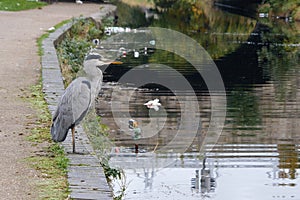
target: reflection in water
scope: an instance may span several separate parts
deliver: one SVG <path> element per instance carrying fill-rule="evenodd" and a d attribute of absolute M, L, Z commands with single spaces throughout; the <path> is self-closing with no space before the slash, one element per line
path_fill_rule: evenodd
<path fill-rule="evenodd" d="M 132 9 L 127 5 L 120 2 L 117 3 L 118 8 L 117 13 L 119 20 L 117 25 L 122 26 L 128 26 L 134 28 L 148 26 L 167 28 L 181 32 L 186 34 L 194 39 L 207 50 L 211 57 L 215 59 L 223 56 L 234 51 L 238 47 L 240 42 L 246 41 L 250 34 L 252 33 L 256 26 L 256 21 L 250 18 L 241 16 L 237 17 L 235 15 L 228 12 L 223 12 L 216 7 L 213 6 L 212 1 L 192 1 L 182 0 L 170 1 L 170 4 L 166 3 L 169 1 L 161 1 L 156 1 L 158 9 L 154 11 L 158 14 L 157 18 L 146 19 L 143 9 L 139 9 L 135 7 Z"/>
<path fill-rule="evenodd" d="M 199 170 L 195 170 L 196 174 L 194 179 L 193 177 L 191 180 L 192 189 L 194 189 L 197 193 L 200 192 L 205 194 L 206 193 L 210 193 L 215 191 L 216 184 L 216 180 L 217 179 L 213 178 L 213 169 L 207 168 L 206 167 L 206 158 L 204 158 L 203 161 L 203 166 L 201 170 L 201 174 L 199 174 Z"/>
<path fill-rule="evenodd" d="M 211 113 L 211 98 L 201 77 L 194 72 L 188 62 L 172 53 L 149 47 L 147 55 L 141 47 L 139 58 L 134 58 L 134 52 L 128 52 L 127 56 L 120 59 L 123 65 L 112 65 L 106 69 L 104 76 L 106 83 L 99 97 L 98 115 L 102 116 L 102 122 L 110 127 L 109 136 L 116 142 L 111 154 L 110 164 L 124 169 L 129 183 L 125 199 L 211 199 L 218 200 L 231 199 L 244 200 L 263 199 L 300 199 L 300 182 L 299 171 L 300 165 L 299 146 L 300 134 L 299 130 L 300 112 L 299 36 L 291 25 L 261 22 L 241 16 L 233 15 L 197 1 L 193 4 L 178 0 L 176 5 L 161 10 L 157 19 L 148 20 L 146 23 L 182 31 L 195 39 L 212 55 L 222 75 L 227 91 L 227 114 L 225 127 L 216 145 L 207 143 L 203 144 L 210 121 Z M 174 74 L 169 70 L 156 70 L 148 63 L 162 63 L 175 69 L 185 76 L 195 90 L 199 104 L 201 126 L 188 149 L 182 154 L 177 154 L 175 145 L 173 151 L 159 153 L 159 149 L 169 143 L 174 137 L 180 125 L 181 113 L 179 98 L 189 102 L 188 90 L 176 95 L 160 85 L 150 84 L 136 89 L 132 82 L 114 83 L 126 72 L 134 67 L 139 66 L 136 70 L 150 70 L 158 72 L 156 78 L 173 80 Z M 117 124 L 112 116 L 111 105 L 113 101 L 124 102 L 129 97 L 129 116 L 125 107 L 120 107 L 118 111 L 124 126 Z M 162 107 L 158 112 L 149 109 L 143 104 L 156 97 L 160 100 Z M 136 121 L 141 133 L 137 140 L 134 131 L 127 126 L 130 120 Z M 183 134 L 180 139 L 183 143 L 190 139 Z M 111 100 L 113 90 L 118 98 Z M 209 149 L 200 155 L 201 148 Z M 149 124 L 154 133 L 145 128 Z M 184 128 L 187 134 L 190 130 L 188 126 Z M 150 117 L 156 120 L 151 122 Z M 125 18 L 124 22 L 131 20 Z M 136 144 L 139 148 L 137 154 Z M 176 14 L 180 9 L 180 15 Z M 179 142 L 177 148 L 181 148 Z"/>
<path fill-rule="evenodd" d="M 201 136 L 200 129 L 196 135 L 196 139 L 185 137 L 190 134 L 188 132 L 193 131 L 193 127 L 187 126 L 180 128 L 184 131 L 177 135 L 178 133 L 179 127 L 182 126 L 181 121 L 181 115 L 179 99 L 185 102 L 191 102 L 194 97 L 189 97 L 187 91 L 176 96 L 168 92 L 162 92 L 154 94 L 152 90 L 128 88 L 117 86 L 113 86 L 109 84 L 103 88 L 103 94 L 100 95 L 100 101 L 102 102 L 99 106 L 98 114 L 102 117 L 102 122 L 110 127 L 110 134 L 114 139 L 117 146 L 122 146 L 133 147 L 137 141 L 133 140 L 134 132 L 128 126 L 128 121 L 132 120 L 136 121 L 141 131 L 138 141 L 139 147 L 148 151 L 153 151 L 155 147 L 158 151 L 159 150 L 174 139 L 174 137 L 180 138 L 173 150 L 176 153 L 187 141 L 192 140 L 195 144 L 190 147 L 192 151 L 199 151 L 199 142 L 201 142 Z M 157 98 L 158 97 L 162 105 L 158 111 L 151 109 L 150 110 L 143 104 L 149 100 Z M 112 101 L 112 93 L 114 93 L 114 103 L 119 105 L 118 110 L 118 117 L 122 121 L 118 124 L 115 120 L 112 120 L 114 116 L 113 116 L 110 105 Z M 195 107 L 184 106 L 187 112 Z M 128 116 L 127 98 L 130 97 L 129 106 L 129 114 Z M 185 120 L 189 120 L 187 116 Z M 208 122 L 204 122 L 208 126 Z"/>
<path fill-rule="evenodd" d="M 167 166 L 163 168 L 155 167 L 155 164 L 166 160 L 166 156 L 163 158 L 156 158 L 152 166 L 145 162 L 146 155 L 141 154 L 133 158 L 125 157 L 119 154 L 118 157 L 112 157 L 111 163 L 120 166 L 125 170 L 128 182 L 127 199 L 134 199 L 138 198 L 145 199 L 197 199 L 201 198 L 218 199 L 271 199 L 280 197 L 289 199 L 294 197 L 296 200 L 299 195 L 299 161 L 293 168 L 293 158 L 299 159 L 299 145 L 291 145 L 283 152 L 280 148 L 287 145 L 265 144 L 225 144 L 223 145 L 215 145 L 213 150 L 204 159 L 195 154 L 187 153 L 179 157 L 171 154 L 167 155 L 168 159 L 173 161 Z M 138 163 L 145 166 L 137 166 Z M 295 147 L 291 150 L 291 146 Z"/>

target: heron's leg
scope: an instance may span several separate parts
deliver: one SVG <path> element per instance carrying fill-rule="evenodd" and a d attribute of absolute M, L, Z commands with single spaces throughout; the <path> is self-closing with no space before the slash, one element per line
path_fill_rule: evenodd
<path fill-rule="evenodd" d="M 75 153 L 75 127 L 76 126 L 72 127 L 71 131 L 72 129 L 72 141 L 73 153 Z"/>

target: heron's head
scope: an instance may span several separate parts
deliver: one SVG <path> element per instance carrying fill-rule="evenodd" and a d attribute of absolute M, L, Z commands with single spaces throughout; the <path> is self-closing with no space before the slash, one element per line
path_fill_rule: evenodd
<path fill-rule="evenodd" d="M 94 53 L 89 53 L 84 60 L 83 69 L 85 71 L 86 75 L 92 78 L 95 77 L 102 76 L 102 71 L 104 71 L 105 70 L 107 66 L 108 66 L 113 62 L 103 58 L 100 54 L 93 52 Z"/>

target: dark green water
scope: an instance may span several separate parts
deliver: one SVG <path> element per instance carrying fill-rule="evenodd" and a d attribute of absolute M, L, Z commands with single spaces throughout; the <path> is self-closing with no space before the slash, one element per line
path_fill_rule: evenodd
<path fill-rule="evenodd" d="M 110 136 L 118 147 L 124 147 L 123 153 L 113 154 L 111 164 L 123 167 L 129 183 L 126 199 L 218 199 L 222 200 L 243 199 L 300 199 L 299 155 L 300 127 L 300 49 L 299 24 L 258 18 L 252 13 L 240 13 L 230 9 L 226 9 L 199 2 L 192 5 L 183 1 L 178 1 L 174 5 L 157 14 L 158 18 L 146 19 L 139 8 L 131 8 L 126 5 L 119 6 L 117 26 L 129 26 L 133 28 L 144 26 L 154 26 L 167 28 L 181 32 L 196 40 L 209 54 L 219 70 L 226 89 L 227 108 L 224 128 L 216 144 L 203 143 L 211 118 L 211 99 L 204 80 L 187 61 L 171 52 L 153 49 L 144 55 L 141 48 L 139 58 L 134 58 L 133 52 L 128 52 L 126 58 L 119 58 L 123 65 L 112 65 L 105 70 L 104 79 L 106 83 L 99 98 L 98 113 L 110 129 Z M 191 101 L 188 97 L 191 91 L 182 91 L 177 94 L 154 82 L 138 89 L 134 89 L 134 83 L 142 77 L 137 76 L 131 81 L 122 82 L 122 87 L 109 82 L 118 82 L 124 73 L 137 66 L 137 71 L 153 70 L 158 79 L 173 80 L 176 76 L 172 69 L 175 69 L 190 82 L 199 103 L 199 116 L 201 120 L 201 126 L 191 144 L 184 154 L 178 155 L 171 151 L 162 155 L 155 155 L 153 159 L 148 153 L 164 147 L 175 137 L 182 118 L 182 108 L 178 102 L 182 97 L 186 97 L 184 101 Z M 150 135 L 134 140 L 129 129 L 123 130 L 115 121 L 111 111 L 112 100 L 126 103 L 123 97 L 130 96 L 129 107 L 120 107 L 118 111 L 121 114 L 129 109 L 130 117 L 138 122 L 139 127 L 147 126 L 152 116 L 156 121 L 157 134 Z M 155 98 L 159 98 L 163 107 L 159 112 L 150 111 L 142 104 Z M 148 66 L 152 63 L 168 65 L 171 69 L 155 69 Z M 134 144 L 138 144 L 141 151 L 137 157 L 134 153 Z M 211 151 L 198 153 L 203 146 Z M 128 116 L 124 115 L 124 124 L 128 124 Z M 111 99 L 113 90 L 118 98 Z M 184 131 L 189 132 L 190 128 L 185 126 Z M 196 170 L 199 170 L 199 178 L 196 177 Z M 185 141 L 185 133 L 180 140 Z M 165 162 L 169 164 L 159 165 Z"/>

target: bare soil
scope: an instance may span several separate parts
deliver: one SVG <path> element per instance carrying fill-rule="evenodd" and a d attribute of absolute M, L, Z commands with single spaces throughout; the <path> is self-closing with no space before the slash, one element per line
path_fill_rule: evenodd
<path fill-rule="evenodd" d="M 6 12 L 0 11 L 0 199 L 18 200 L 37 199 L 37 192 L 35 182 L 42 181 L 37 171 L 30 168 L 24 160 L 35 152 L 40 150 L 33 146 L 24 138 L 29 134 L 30 129 L 36 118 L 36 112 L 30 105 L 30 103 L 22 99 L 29 87 L 37 82 L 41 74 L 40 58 L 37 52 L 38 49 L 36 43 L 37 38 L 43 34 L 49 28 L 62 21 L 73 17 L 77 17 L 81 15 L 88 16 L 93 13 L 99 12 L 100 4 L 85 3 L 81 5 L 71 3 L 55 3 L 39 9 L 17 12 Z"/>

